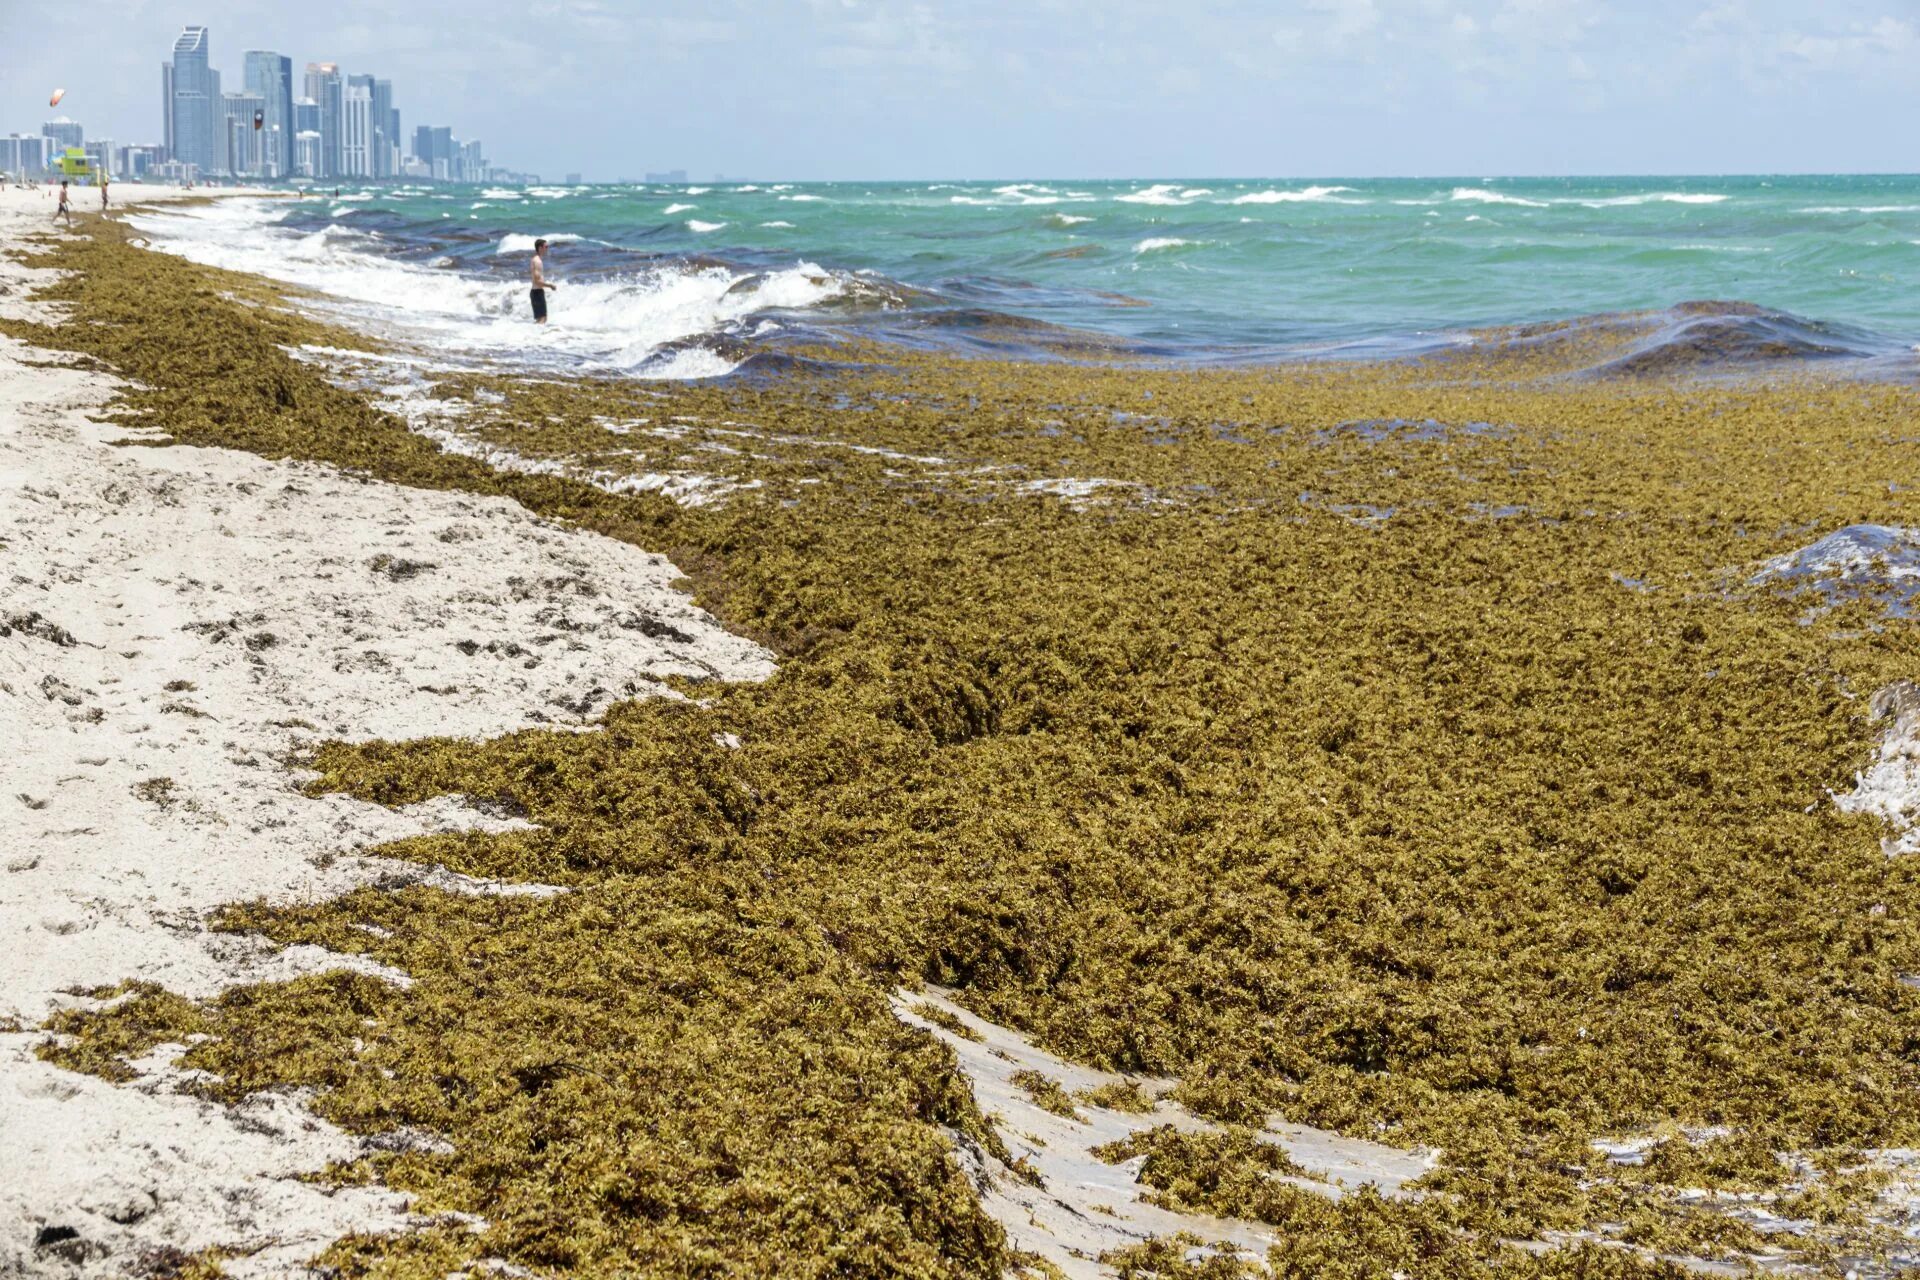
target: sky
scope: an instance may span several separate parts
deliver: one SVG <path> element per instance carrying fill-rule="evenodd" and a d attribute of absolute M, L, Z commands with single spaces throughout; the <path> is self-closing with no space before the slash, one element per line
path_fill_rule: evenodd
<path fill-rule="evenodd" d="M 1920 160 L 1920 0 L 864 0 L 332 0 L 324 5 L 234 0 L 0 0 L 0 132 L 37 132 L 54 87 L 70 91 L 60 111 L 120 143 L 160 139 L 160 65 L 183 23 L 209 25 L 214 63 L 237 88 L 245 49 L 270 48 L 303 63 L 324 60 L 393 80 L 406 134 L 427 122 L 485 142 L 492 162 L 556 179 L 574 170 L 601 181 L 683 167 L 695 178 L 840 179 L 1417 176 L 1918 171 Z"/>

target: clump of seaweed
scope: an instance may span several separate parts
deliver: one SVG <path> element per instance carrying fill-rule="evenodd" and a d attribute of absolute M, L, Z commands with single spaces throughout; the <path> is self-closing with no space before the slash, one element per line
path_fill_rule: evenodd
<path fill-rule="evenodd" d="M 1156 1100 L 1145 1093 L 1136 1081 L 1114 1081 L 1079 1091 L 1074 1097 L 1077 1102 L 1131 1114 L 1147 1114 L 1155 1110 Z"/>
<path fill-rule="evenodd" d="M 1080 1121 L 1084 1119 L 1075 1108 L 1073 1098 L 1058 1080 L 1032 1069 L 1020 1069 L 1008 1076 L 1010 1083 L 1023 1090 L 1034 1104 L 1044 1110 L 1071 1120 Z"/>
<path fill-rule="evenodd" d="M 1155 1201 L 1176 1208 L 1199 1208 L 1221 1215 L 1274 1221 L 1267 1209 L 1270 1197 L 1292 1193 L 1277 1178 L 1309 1176 L 1283 1147 L 1236 1128 L 1217 1132 L 1195 1132 L 1167 1124 L 1131 1133 L 1126 1139 L 1095 1148 L 1094 1155 L 1112 1164 L 1141 1157 L 1140 1182 L 1156 1189 Z"/>
<path fill-rule="evenodd" d="M 1284 1224 L 1282 1275 L 1374 1275 L 1395 1258 L 1415 1274 L 1669 1275 L 1621 1248 L 1502 1254 L 1494 1242 L 1626 1225 L 1634 1241 L 1738 1253 L 1750 1241 L 1679 1198 L 1686 1184 L 1762 1185 L 1760 1155 L 1920 1145 L 1911 1031 L 1920 1003 L 1920 864 L 1883 857 L 1874 823 L 1826 803 L 1870 754 L 1866 692 L 1920 666 L 1914 633 L 1846 604 L 1804 626 L 1795 601 L 1720 584 L 1814 528 L 1913 523 L 1912 494 L 1887 489 L 1920 419 L 1914 390 L 1856 383 L 1600 385 L 1545 379 L 1593 353 L 1468 351 L 1422 365 L 1192 371 L 968 361 L 856 344 L 782 378 L 675 386 L 451 376 L 472 439 L 508 438 L 525 457 L 592 460 L 578 475 L 672 462 L 690 436 L 610 436 L 608 423 L 688 421 L 688 433 L 755 430 L 753 447 L 708 454 L 731 496 L 706 505 L 477 462 L 424 437 L 283 349 L 350 339 L 188 263 L 128 247 L 105 228 L 49 250 L 72 323 L 0 330 L 96 357 L 130 377 L 122 411 L 174 440 L 328 462 L 398 483 L 488 493 L 675 557 L 706 607 L 784 654 L 772 681 L 610 708 L 598 733 L 324 746 L 314 787 L 393 805 L 453 792 L 511 804 L 536 830 L 433 840 L 433 857 L 469 874 L 569 884 L 560 898 L 475 901 L 412 887 L 304 907 L 236 906 L 224 926 L 370 955 L 415 977 L 407 991 L 344 977 L 241 990 L 214 1003 L 188 1059 L 235 1090 L 313 1084 L 323 1112 L 359 1133 L 410 1125 L 446 1136 L 450 1155 L 395 1154 L 379 1173 L 426 1203 L 493 1222 L 482 1236 L 353 1240 L 328 1254 L 345 1273 L 427 1277 L 483 1255 L 555 1270 L 989 1276 L 1006 1251 L 946 1148 L 945 1126 L 991 1140 L 943 1048 L 892 1018 L 884 993 L 924 981 L 1061 1054 L 1111 1070 L 1181 1079 L 1177 1097 L 1215 1119 L 1256 1126 L 1273 1115 L 1444 1154 L 1420 1201 L 1322 1196 L 1264 1175 L 1260 1153 L 1192 1148 L 1159 1195 Z M 1712 1125 L 1739 1135 L 1737 1149 L 1662 1152 L 1633 1174 L 1607 1168 L 1595 1138 Z M 116 1006 L 65 1026 L 102 1047 L 75 1065 L 103 1071 L 151 1032 Z M 1846 1233 L 1873 1196 L 1871 1180 L 1829 1179 L 1805 1208 Z M 1349 438 L 1342 421 L 1512 424 L 1424 440 Z M 1134 1269 L 1202 1265 L 1171 1246 Z M 1121 413 L 1151 405 L 1154 439 Z"/>
<path fill-rule="evenodd" d="M 928 1002 L 920 1002 L 913 1007 L 914 1013 L 953 1035 L 974 1042 L 984 1042 L 984 1037 L 954 1013 Z"/>

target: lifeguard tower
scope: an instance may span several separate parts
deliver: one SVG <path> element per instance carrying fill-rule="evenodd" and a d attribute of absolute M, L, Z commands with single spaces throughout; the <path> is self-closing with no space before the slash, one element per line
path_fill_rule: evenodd
<path fill-rule="evenodd" d="M 91 181 L 96 175 L 96 168 L 82 148 L 68 147 L 57 159 L 53 166 L 60 177 L 70 181 Z"/>

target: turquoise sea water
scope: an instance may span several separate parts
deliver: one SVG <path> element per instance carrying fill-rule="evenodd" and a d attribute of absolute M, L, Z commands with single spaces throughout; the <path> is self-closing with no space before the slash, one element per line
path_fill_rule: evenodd
<path fill-rule="evenodd" d="M 857 183 L 728 183 L 638 187 L 356 188 L 258 212 L 271 225 L 258 244 L 223 250 L 173 217 L 159 227 L 195 256 L 299 279 L 363 307 L 445 317 L 445 330 L 522 322 L 527 252 L 535 235 L 554 238 L 555 325 L 572 331 L 554 346 L 591 361 L 645 371 L 698 338 L 743 340 L 834 324 L 876 324 L 893 336 L 966 346 L 1005 315 L 1119 337 L 1152 354 L 1226 358 L 1338 348 L 1388 352 L 1427 345 L 1465 328 L 1725 298 L 1782 311 L 1851 346 L 1895 351 L 1920 339 L 1920 176 L 1816 177 Z M 264 244 L 266 261 L 237 261 Z"/>

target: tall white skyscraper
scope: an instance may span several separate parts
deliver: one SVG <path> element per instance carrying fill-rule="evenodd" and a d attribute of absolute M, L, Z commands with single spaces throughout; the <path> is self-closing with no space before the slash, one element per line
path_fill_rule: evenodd
<path fill-rule="evenodd" d="M 316 103 L 319 111 L 318 131 L 321 136 L 319 170 L 314 176 L 322 178 L 339 177 L 342 172 L 343 121 L 342 114 L 344 84 L 337 64 L 309 62 L 305 71 L 305 96 Z"/>
<path fill-rule="evenodd" d="M 371 77 L 355 76 L 349 79 L 342 96 L 341 163 L 338 176 L 361 178 L 373 177 L 372 162 L 373 130 Z"/>

